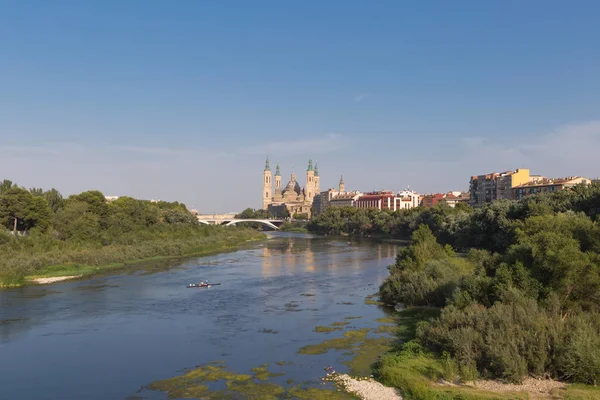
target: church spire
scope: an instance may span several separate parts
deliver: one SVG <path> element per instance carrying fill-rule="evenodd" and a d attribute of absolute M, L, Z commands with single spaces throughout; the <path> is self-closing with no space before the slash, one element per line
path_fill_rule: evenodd
<path fill-rule="evenodd" d="M 319 176 L 318 164 L 315 164 L 314 173 L 315 173 L 315 177 Z"/>
<path fill-rule="evenodd" d="M 270 171 L 270 162 L 268 157 L 266 160 L 265 168 L 264 171 Z"/>
<path fill-rule="evenodd" d="M 280 176 L 280 167 L 278 163 L 276 166 L 276 171 L 275 176 Z"/>
<path fill-rule="evenodd" d="M 344 192 L 345 190 L 345 186 L 343 178 L 343 174 L 340 179 L 339 186 L 339 190 L 340 192 Z"/>
<path fill-rule="evenodd" d="M 313 171 L 313 168 L 312 159 L 309 159 L 309 162 L 307 171 Z"/>

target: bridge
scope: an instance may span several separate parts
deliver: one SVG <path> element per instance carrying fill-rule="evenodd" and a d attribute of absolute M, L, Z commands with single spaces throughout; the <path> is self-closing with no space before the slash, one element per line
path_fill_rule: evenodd
<path fill-rule="evenodd" d="M 213 225 L 234 226 L 240 223 L 259 223 L 270 228 L 274 230 L 278 230 L 281 225 L 285 222 L 285 220 L 277 219 L 249 219 L 235 218 L 235 215 L 223 215 L 198 215 L 197 218 L 200 224 Z"/>

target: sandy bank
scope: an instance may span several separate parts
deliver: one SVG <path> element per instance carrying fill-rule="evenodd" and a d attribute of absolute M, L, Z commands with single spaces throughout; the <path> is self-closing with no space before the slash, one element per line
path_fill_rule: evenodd
<path fill-rule="evenodd" d="M 62 281 L 81 277 L 83 275 L 76 275 L 72 276 L 62 276 L 54 277 L 38 278 L 32 279 L 32 283 L 33 282 L 40 284 L 47 284 Z"/>
<path fill-rule="evenodd" d="M 363 400 L 401 400 L 403 399 L 394 388 L 388 387 L 371 378 L 364 378 L 356 379 L 344 374 L 337 375 L 330 375 L 328 380 L 335 382 L 342 387 L 348 392 L 356 395 Z"/>
<path fill-rule="evenodd" d="M 525 378 L 522 384 L 509 384 L 496 381 L 486 380 L 478 380 L 475 384 L 472 382 L 466 382 L 464 386 L 470 386 L 478 389 L 501 393 L 516 392 L 528 392 L 532 400 L 533 399 L 546 399 L 551 397 L 552 390 L 566 387 L 566 384 L 558 381 L 537 379 L 531 378 Z M 439 383 L 443 385 L 457 386 L 457 385 L 447 382 Z"/>

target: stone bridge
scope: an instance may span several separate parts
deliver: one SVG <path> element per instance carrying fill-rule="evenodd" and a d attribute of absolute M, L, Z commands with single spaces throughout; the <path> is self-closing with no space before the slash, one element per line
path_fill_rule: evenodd
<path fill-rule="evenodd" d="M 198 215 L 198 219 L 199 223 L 210 225 L 216 225 L 231 226 L 236 225 L 240 223 L 245 223 L 249 222 L 254 223 L 260 223 L 274 230 L 278 230 L 279 228 L 285 221 L 280 219 L 247 219 L 235 218 L 235 216 L 229 217 L 225 215 L 216 215 L 215 218 L 211 218 L 210 216 Z"/>

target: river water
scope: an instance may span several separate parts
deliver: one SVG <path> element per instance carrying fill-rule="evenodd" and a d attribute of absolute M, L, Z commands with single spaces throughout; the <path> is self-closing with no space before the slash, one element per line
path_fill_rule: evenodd
<path fill-rule="evenodd" d="M 217 360 L 225 360 L 228 369 L 246 373 L 259 365 L 286 361 L 294 363 L 273 370 L 286 373 L 282 378 L 317 386 L 325 365 L 332 365 L 339 371 L 345 371 L 342 352 L 333 351 L 319 355 L 296 354 L 300 347 L 344 334 L 340 332 L 326 334 L 314 332 L 315 326 L 330 324 L 350 316 L 362 316 L 352 320 L 352 328 L 372 327 L 376 319 L 386 316 L 386 309 L 365 303 L 365 296 L 373 294 L 388 274 L 386 266 L 393 262 L 397 246 L 391 243 L 364 241 L 358 242 L 296 234 L 274 233 L 268 240 L 231 253 L 150 265 L 135 271 L 49 285 L 0 290 L 0 399 L 78 399 L 166 399 L 167 394 L 144 388 L 150 383 L 182 374 L 182 369 Z M 203 279 L 223 284 L 206 289 L 187 289 L 185 285 Z"/>

